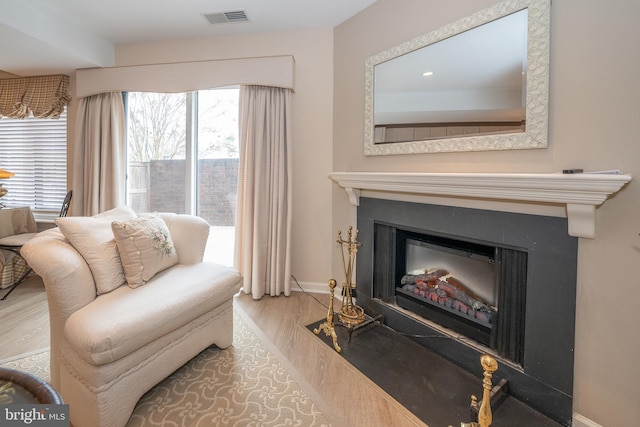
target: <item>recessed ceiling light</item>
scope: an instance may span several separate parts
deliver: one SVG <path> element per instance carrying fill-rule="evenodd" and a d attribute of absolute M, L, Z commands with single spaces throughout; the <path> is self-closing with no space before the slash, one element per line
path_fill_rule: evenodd
<path fill-rule="evenodd" d="M 434 75 L 434 72 L 432 71 L 426 71 L 422 73 L 422 76 L 427 77 Z"/>

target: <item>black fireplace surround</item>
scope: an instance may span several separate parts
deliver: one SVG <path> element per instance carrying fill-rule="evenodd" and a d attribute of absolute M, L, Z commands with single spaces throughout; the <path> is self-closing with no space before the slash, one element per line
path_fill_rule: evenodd
<path fill-rule="evenodd" d="M 387 293 L 380 294 L 380 288 L 396 286 L 380 282 L 392 280 L 397 274 L 397 267 L 388 245 L 395 245 L 396 231 L 421 233 L 517 251 L 527 255 L 523 348 L 518 363 L 497 356 L 500 368 L 494 375 L 494 385 L 505 377 L 508 381 L 509 394 L 564 425 L 571 425 L 572 411 L 577 255 L 577 238 L 567 235 L 567 218 L 562 218 L 378 199 L 361 197 L 357 215 L 358 240 L 362 243 L 357 256 L 357 303 L 371 316 L 382 315 L 385 324 L 397 331 L 407 335 L 420 344 L 481 378 L 480 356 L 485 350 L 482 345 L 469 344 L 469 339 L 456 339 L 459 333 L 451 334 L 414 315 L 407 315 L 406 310 L 399 307 Z"/>

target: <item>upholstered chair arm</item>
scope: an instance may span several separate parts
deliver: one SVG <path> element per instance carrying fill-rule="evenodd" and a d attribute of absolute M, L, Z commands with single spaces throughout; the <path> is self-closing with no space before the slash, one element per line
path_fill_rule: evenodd
<path fill-rule="evenodd" d="M 178 255 L 178 262 L 181 264 L 193 264 L 202 262 L 210 230 L 210 226 L 203 218 L 191 215 L 170 213 L 160 213 L 158 214 L 165 222 L 169 230 Z"/>
<path fill-rule="evenodd" d="M 49 309 L 65 320 L 73 313 L 96 299 L 96 289 L 92 274 L 86 261 L 64 237 L 58 228 L 52 228 L 37 235 L 23 246 L 21 253 L 29 265 L 43 280 L 49 297 Z"/>
<path fill-rule="evenodd" d="M 55 388 L 60 387 L 60 356 L 62 344 L 64 340 L 64 326 L 70 315 L 96 299 L 96 289 L 92 274 L 88 265 L 83 258 L 64 237 L 58 228 L 53 228 L 37 235 L 22 247 L 21 254 L 35 273 L 42 278 L 47 294 L 50 321 L 51 351 L 50 364 L 51 382 Z"/>

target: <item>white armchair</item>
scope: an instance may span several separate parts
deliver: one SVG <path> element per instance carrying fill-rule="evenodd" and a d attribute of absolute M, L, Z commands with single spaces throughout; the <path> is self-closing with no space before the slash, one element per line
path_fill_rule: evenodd
<path fill-rule="evenodd" d="M 34 271 L 41 276 L 45 285 L 49 304 L 51 335 L 51 383 L 70 407 L 70 420 L 74 427 L 118 427 L 126 424 L 139 398 L 152 387 L 207 347 L 214 344 L 222 348 L 231 345 L 233 336 L 232 300 L 240 287 L 240 275 L 235 269 L 202 261 L 210 226 L 203 219 L 190 215 L 159 214 L 167 228 L 177 256 L 177 263 L 150 277 L 145 277 L 138 287 L 126 286 L 130 278 L 127 273 L 127 282 L 105 292 L 100 291 L 95 279 L 104 280 L 106 272 L 97 270 L 93 256 L 71 244 L 68 237 L 80 248 L 73 235 L 66 228 L 70 223 L 40 233 L 22 248 L 22 254 Z M 98 219 L 95 224 L 88 222 L 92 235 L 99 234 L 96 229 L 114 221 L 123 221 L 122 210 L 115 210 L 95 217 L 81 217 Z M 112 265 L 114 271 L 123 268 L 105 253 L 115 247 L 109 242 L 108 248 L 95 247 Z M 80 217 L 67 217 L 64 221 L 81 222 Z"/>

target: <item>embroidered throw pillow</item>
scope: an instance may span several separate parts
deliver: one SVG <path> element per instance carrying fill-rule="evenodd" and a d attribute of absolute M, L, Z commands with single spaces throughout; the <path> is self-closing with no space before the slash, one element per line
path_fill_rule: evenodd
<path fill-rule="evenodd" d="M 96 287 L 96 293 L 100 295 L 111 291 L 126 283 L 124 272 L 114 238 L 111 225 L 112 221 L 125 221 L 137 217 L 136 213 L 128 207 L 119 207 L 90 217 L 63 217 L 55 219 L 55 223 L 68 241 L 82 256 L 88 264 L 93 276 Z"/>
<path fill-rule="evenodd" d="M 158 216 L 151 216 L 147 217 L 140 217 L 122 222 L 114 221 L 111 226 L 123 267 L 128 287 L 135 288 L 145 284 L 159 272 L 177 264 L 178 258 L 168 229 L 163 219 Z"/>

